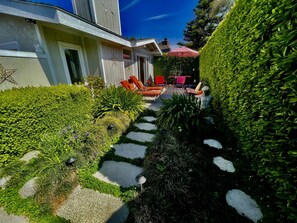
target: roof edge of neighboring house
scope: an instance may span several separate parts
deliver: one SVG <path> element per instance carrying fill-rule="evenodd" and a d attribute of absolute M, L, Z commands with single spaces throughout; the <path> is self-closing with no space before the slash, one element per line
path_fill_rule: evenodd
<path fill-rule="evenodd" d="M 161 55 L 163 54 L 155 39 L 153 38 L 148 38 L 144 39 L 136 40 L 131 41 L 131 47 L 134 48 L 141 47 L 149 44 L 153 44 L 156 50 L 156 55 L 157 53 L 157 52 Z"/>

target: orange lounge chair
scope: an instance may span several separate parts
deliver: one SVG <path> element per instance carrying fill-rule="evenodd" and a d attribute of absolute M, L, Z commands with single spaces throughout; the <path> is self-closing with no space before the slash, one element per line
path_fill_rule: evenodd
<path fill-rule="evenodd" d="M 144 91 L 155 90 L 161 90 L 162 92 L 163 88 L 164 87 L 150 87 L 144 86 L 142 82 L 137 79 L 136 76 L 130 76 L 131 81 L 134 83 L 139 90 L 143 91 L 146 90 Z"/>
<path fill-rule="evenodd" d="M 130 90 L 134 91 L 138 94 L 142 94 L 143 96 L 152 97 L 156 97 L 161 95 L 162 93 L 162 91 L 158 90 L 144 91 L 140 91 L 136 89 L 135 88 L 133 84 L 130 84 L 127 80 L 123 80 L 120 82 L 122 86 L 128 90 Z"/>

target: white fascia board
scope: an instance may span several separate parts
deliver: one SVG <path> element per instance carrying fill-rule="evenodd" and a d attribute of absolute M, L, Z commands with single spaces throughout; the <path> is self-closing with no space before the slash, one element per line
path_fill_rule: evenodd
<path fill-rule="evenodd" d="M 137 47 L 141 47 L 146 45 L 151 44 L 155 47 L 157 51 L 155 51 L 151 54 L 158 55 L 163 55 L 161 50 L 155 40 L 156 39 L 146 39 L 144 40 L 138 40 L 134 41 L 131 43 L 131 47 L 135 48 Z"/>
<path fill-rule="evenodd" d="M 131 42 L 109 32 L 108 32 L 94 24 L 93 25 L 78 18 L 70 13 L 68 13 L 55 7 L 50 6 L 36 3 L 8 0 L 1 0 L 0 5 L 0 13 L 7 14 L 20 17 L 29 18 L 36 20 L 55 24 L 60 25 L 64 25 L 71 28 L 78 30 L 78 31 L 93 35 L 106 40 L 110 42 L 113 42 L 127 47 L 131 47 Z"/>
<path fill-rule="evenodd" d="M 95 26 L 84 21 L 78 19 L 70 15 L 60 11 L 57 11 L 57 21 L 61 24 L 72 28 L 101 38 L 109 41 L 114 42 L 127 47 L 131 47 L 131 45 L 130 41 L 124 39 L 118 36 L 112 34 Z"/>

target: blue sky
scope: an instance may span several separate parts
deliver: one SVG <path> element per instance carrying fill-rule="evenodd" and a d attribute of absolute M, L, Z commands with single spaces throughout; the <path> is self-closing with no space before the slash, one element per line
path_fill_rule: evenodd
<path fill-rule="evenodd" d="M 147 38 L 155 38 L 158 43 L 165 38 L 169 40 L 172 49 L 176 48 L 176 42 L 183 42 L 183 31 L 186 27 L 186 23 L 195 18 L 193 10 L 198 3 L 198 0 L 119 0 L 122 29 L 122 34 L 124 37 Z M 30 0 L 36 2 L 40 2 L 52 4 L 60 7 L 72 12 L 71 0 Z"/>

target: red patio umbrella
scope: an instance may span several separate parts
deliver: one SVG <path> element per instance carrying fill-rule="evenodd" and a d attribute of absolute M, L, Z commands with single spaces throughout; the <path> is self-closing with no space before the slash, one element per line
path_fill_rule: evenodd
<path fill-rule="evenodd" d="M 184 46 L 182 46 L 180 47 L 170 51 L 167 55 L 169 56 L 182 57 L 196 57 L 200 55 L 201 54 L 197 51 L 191 49 Z"/>

